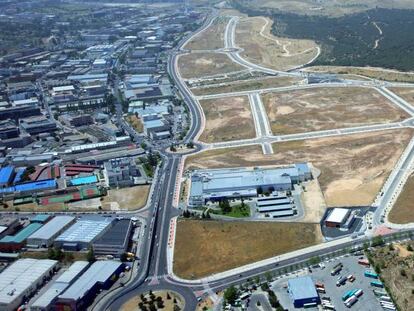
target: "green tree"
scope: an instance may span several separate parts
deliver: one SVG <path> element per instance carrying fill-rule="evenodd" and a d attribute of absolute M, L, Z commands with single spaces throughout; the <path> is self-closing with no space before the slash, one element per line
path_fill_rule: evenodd
<path fill-rule="evenodd" d="M 219 202 L 219 206 L 221 209 L 223 214 L 227 214 L 231 212 L 232 209 L 231 208 L 229 201 L 226 199 L 224 199 Z"/>
<path fill-rule="evenodd" d="M 385 243 L 382 237 L 383 236 L 375 236 L 371 241 L 371 245 L 372 247 L 383 246 Z"/>
<path fill-rule="evenodd" d="M 238 297 L 238 290 L 233 286 L 231 286 L 225 290 L 224 293 L 224 298 L 226 302 L 232 305 L 233 305 Z"/>
<path fill-rule="evenodd" d="M 87 254 L 87 261 L 91 263 L 95 262 L 96 259 L 95 256 L 94 252 L 92 247 L 90 247 Z"/>

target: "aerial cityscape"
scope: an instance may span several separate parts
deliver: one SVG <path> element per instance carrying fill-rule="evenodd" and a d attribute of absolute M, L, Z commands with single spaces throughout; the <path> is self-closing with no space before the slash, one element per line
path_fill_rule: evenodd
<path fill-rule="evenodd" d="M 414 31 L 414 0 L 102 0 L 1 0 L 0 13 L 0 311 L 144 311 L 297 310 L 414 311 Z"/>

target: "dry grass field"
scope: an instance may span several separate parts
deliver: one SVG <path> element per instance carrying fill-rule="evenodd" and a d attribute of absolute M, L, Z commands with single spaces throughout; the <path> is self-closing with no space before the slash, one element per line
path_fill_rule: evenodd
<path fill-rule="evenodd" d="M 150 189 L 150 185 L 143 185 L 141 186 L 137 186 L 118 189 L 113 189 L 108 191 L 108 195 L 103 199 L 102 204 L 102 209 L 118 209 L 116 208 L 132 210 L 139 209 L 145 206 L 146 204 Z"/>
<path fill-rule="evenodd" d="M 399 88 L 390 88 L 390 91 L 394 92 L 394 93 L 402 98 L 412 105 L 414 106 L 414 86 L 413 88 L 409 88 L 401 87 Z"/>
<path fill-rule="evenodd" d="M 253 146 L 225 149 L 210 150 L 188 157 L 185 164 L 186 169 L 199 168 L 222 168 L 227 167 L 273 165 L 284 165 L 299 162 L 310 162 L 322 172 L 318 179 L 328 206 L 347 206 L 370 205 L 411 138 L 414 131 L 407 129 L 403 130 L 387 131 L 317 139 L 277 143 L 273 144 L 274 154 L 264 156 L 260 146 Z"/>
<path fill-rule="evenodd" d="M 220 53 L 191 53 L 189 54 L 181 55 L 178 60 L 178 64 L 181 75 L 184 79 L 189 79 L 222 74 L 238 71 L 245 69 L 245 68 L 231 61 L 227 55 Z"/>
<path fill-rule="evenodd" d="M 223 16 L 218 16 L 208 28 L 194 37 L 184 46 L 185 49 L 192 50 L 214 50 L 224 48 L 224 34 L 226 26 L 230 18 Z"/>
<path fill-rule="evenodd" d="M 414 254 L 408 246 L 410 245 L 411 249 L 414 247 L 413 241 L 408 243 L 398 244 L 393 244 L 393 247 L 385 246 L 377 248 L 370 252 L 373 260 L 376 266 L 380 267 L 381 271 L 380 275 L 383 282 L 392 296 L 394 301 L 402 311 L 414 311 L 413 297 L 414 285 Z"/>
<path fill-rule="evenodd" d="M 329 73 L 340 74 L 345 76 L 350 74 L 353 75 L 359 75 L 370 78 L 375 79 L 387 81 L 406 82 L 414 82 L 414 72 L 402 72 L 394 70 L 380 68 L 368 67 L 353 67 L 331 66 L 314 66 L 312 67 L 308 67 L 303 71 L 316 72 L 320 72 Z"/>
<path fill-rule="evenodd" d="M 402 191 L 390 212 L 388 216 L 389 221 L 393 223 L 400 224 L 405 224 L 414 222 L 414 175 L 411 175 L 408 179 Z"/>
<path fill-rule="evenodd" d="M 204 130 L 200 138 L 200 140 L 207 143 L 243 139 L 255 137 L 255 129 L 248 98 L 247 96 L 243 96 L 239 97 L 235 97 L 205 100 L 200 101 L 204 113 L 206 118 L 206 122 Z"/>
<path fill-rule="evenodd" d="M 177 227 L 174 258 L 174 271 L 178 276 L 188 279 L 200 278 L 247 264 L 320 243 L 322 239 L 319 224 L 285 223 L 264 222 L 214 221 L 184 220 L 178 220 Z"/>
<path fill-rule="evenodd" d="M 244 50 L 240 55 L 254 63 L 278 70 L 288 70 L 307 63 L 313 59 L 317 54 L 317 44 L 310 40 L 287 39 L 273 36 L 270 32 L 272 21 L 263 17 L 248 18 L 241 19 L 236 27 L 236 44 Z"/>
<path fill-rule="evenodd" d="M 276 135 L 298 133 L 311 131 L 350 127 L 367 124 L 384 123 L 402 120 L 409 117 L 406 113 L 395 106 L 386 98 L 373 89 L 352 87 L 353 88 L 339 88 L 315 88 L 295 91 L 270 93 L 263 95 L 263 100 L 269 119 L 272 131 Z"/>
<path fill-rule="evenodd" d="M 203 87 L 195 87 L 190 90 L 197 96 L 202 95 L 215 94 L 236 92 L 253 90 L 260 89 L 273 88 L 293 85 L 294 84 L 300 81 L 300 78 L 292 77 L 267 77 L 265 78 L 257 79 L 242 80 L 225 83 L 218 85 L 214 85 Z"/>

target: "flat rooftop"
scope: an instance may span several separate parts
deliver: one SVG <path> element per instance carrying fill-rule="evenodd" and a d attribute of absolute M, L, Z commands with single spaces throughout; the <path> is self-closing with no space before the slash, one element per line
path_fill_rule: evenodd
<path fill-rule="evenodd" d="M 304 277 L 299 277 L 291 279 L 288 282 L 288 286 L 290 295 L 294 300 L 298 300 L 316 297 L 318 297 L 318 293 L 316 291 L 314 283 L 310 277 L 306 276 Z"/>
<path fill-rule="evenodd" d="M 350 212 L 350 210 L 349 209 L 341 208 L 334 208 L 325 221 L 327 222 L 338 223 L 342 223 L 347 216 Z"/>
<path fill-rule="evenodd" d="M 132 224 L 131 219 L 121 219 L 116 222 L 114 226 L 107 231 L 99 238 L 93 243 L 94 245 L 123 246 L 128 243 L 127 235 L 131 228 Z"/>
<path fill-rule="evenodd" d="M 55 241 L 70 242 L 90 242 L 110 225 L 113 220 L 106 218 L 102 220 L 80 220 L 70 227 L 60 235 Z"/>
<path fill-rule="evenodd" d="M 61 229 L 71 223 L 75 220 L 75 217 L 71 216 L 55 216 L 55 217 L 44 225 L 38 230 L 31 235 L 30 234 L 29 239 L 44 239 L 46 240 L 51 238 L 57 234 Z"/>

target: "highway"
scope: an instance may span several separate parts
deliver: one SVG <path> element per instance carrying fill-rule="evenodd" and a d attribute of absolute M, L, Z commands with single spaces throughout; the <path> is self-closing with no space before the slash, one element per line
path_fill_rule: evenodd
<path fill-rule="evenodd" d="M 348 248 L 359 247 L 369 240 L 370 236 L 349 237 L 317 245 L 310 248 L 293 252 L 208 277 L 202 280 L 182 280 L 175 276 L 169 269 L 167 251 L 168 245 L 170 220 L 181 212 L 173 207 L 176 180 L 179 175 L 182 154 L 171 154 L 159 149 L 163 162 L 158 171 L 157 181 L 153 186 L 154 195 L 150 200 L 148 208 L 148 226 L 143 239 L 143 255 L 137 276 L 120 290 L 112 295 L 102 299 L 94 310 L 119 310 L 121 305 L 134 296 L 153 290 L 171 290 L 180 294 L 185 299 L 185 310 L 194 311 L 197 304 L 195 293 L 217 291 L 225 288 L 233 284 L 244 282 L 249 278 L 271 271 L 279 272 L 284 268 L 301 263 L 306 263 L 313 256 L 325 256 Z M 259 94 L 267 90 L 258 90 L 241 93 L 249 96 L 250 102 L 254 116 L 257 137 L 253 139 L 204 145 L 197 144 L 197 140 L 200 130 L 203 126 L 204 116 L 197 99 L 208 97 L 195 97 L 186 85 L 179 73 L 177 62 L 179 57 L 184 51 L 182 47 L 194 36 L 210 26 L 216 15 L 214 14 L 205 20 L 204 24 L 198 32 L 181 40 L 178 46 L 169 56 L 168 71 L 184 101 L 188 107 L 191 118 L 191 123 L 184 142 L 195 141 L 196 147 L 193 152 L 196 152 L 203 148 L 224 148 L 240 146 L 261 144 L 263 149 L 264 153 L 273 153 L 272 142 L 290 141 L 369 132 L 408 127 L 413 127 L 413 120 L 409 119 L 399 122 L 384 124 L 379 124 L 288 135 L 282 135 L 276 136 L 272 134 Z M 390 176 L 390 180 L 374 218 L 375 226 L 379 225 L 381 214 L 394 195 L 405 176 L 411 167 L 414 160 L 414 143 L 412 143 L 401 158 L 397 169 Z M 253 64 L 242 59 L 236 50 L 234 35 L 238 17 L 233 17 L 227 25 L 225 35 L 226 49 L 234 49 L 229 52 L 232 60 L 251 70 L 261 71 L 273 75 L 298 75 L 299 73 L 289 73 L 277 71 Z M 355 85 L 361 86 L 374 87 L 371 81 L 346 81 L 342 83 L 329 83 L 318 85 L 308 85 L 304 87 L 346 86 Z M 407 106 L 401 98 L 395 96 L 383 86 L 377 90 L 385 94 L 396 104 L 412 115 L 414 112 L 413 108 Z M 276 90 L 296 89 L 297 85 L 292 87 L 278 88 Z M 207 95 L 222 97 L 229 94 Z"/>

